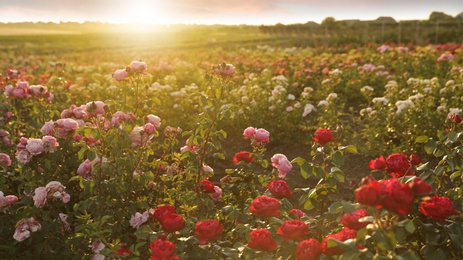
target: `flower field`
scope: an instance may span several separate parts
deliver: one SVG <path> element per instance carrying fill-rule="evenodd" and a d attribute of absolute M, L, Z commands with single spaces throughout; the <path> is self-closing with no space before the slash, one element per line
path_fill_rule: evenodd
<path fill-rule="evenodd" d="M 247 44 L 243 47 L 231 48 L 227 45 L 186 48 L 136 48 L 130 50 L 84 47 L 83 41 L 54 49 L 42 41 L 33 46 L 19 42 L 1 45 L 0 165 L 0 259 L 382 259 L 463 259 L 463 192 L 462 188 L 463 138 L 462 116 L 463 100 L 463 48 L 460 44 L 418 45 L 380 44 L 297 47 Z"/>

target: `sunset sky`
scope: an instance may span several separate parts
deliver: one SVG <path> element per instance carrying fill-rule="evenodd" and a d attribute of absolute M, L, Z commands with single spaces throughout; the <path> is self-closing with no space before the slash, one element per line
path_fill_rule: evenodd
<path fill-rule="evenodd" d="M 310 21 L 320 22 L 329 15 L 337 20 L 350 19 L 372 20 L 380 16 L 390 16 L 398 20 L 427 20 L 431 11 L 438 11 L 454 16 L 463 11 L 463 0 L 321 0 L 235 0 L 231 1 L 221 0 L 20 0 L 0 0 L 0 22 L 6 22 L 41 21 L 46 22 L 73 21 L 77 22 L 96 21 L 115 23 L 184 24 L 255 24 L 253 25 L 284 23 L 282 24 L 303 23 Z"/>

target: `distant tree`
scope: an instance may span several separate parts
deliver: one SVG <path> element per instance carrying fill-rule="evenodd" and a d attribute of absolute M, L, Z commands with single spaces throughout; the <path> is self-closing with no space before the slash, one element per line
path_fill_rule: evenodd
<path fill-rule="evenodd" d="M 429 21 L 451 21 L 455 19 L 455 18 L 442 12 L 433 12 L 430 14 Z"/>
<path fill-rule="evenodd" d="M 334 17 L 327 17 L 322 21 L 321 25 L 325 26 L 329 29 L 333 29 L 337 27 L 337 25 L 336 21 Z"/>

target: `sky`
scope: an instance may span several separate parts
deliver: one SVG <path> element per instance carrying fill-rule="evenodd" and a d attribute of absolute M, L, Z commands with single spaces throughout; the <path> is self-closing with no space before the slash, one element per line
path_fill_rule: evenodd
<path fill-rule="evenodd" d="M 234 24 L 269 25 L 279 23 L 285 24 L 304 23 L 311 21 L 319 23 L 326 17 L 333 17 L 337 20 L 353 19 L 368 20 L 373 20 L 381 16 L 390 16 L 397 20 L 427 20 L 432 11 L 443 12 L 454 17 L 463 11 L 463 0 L 227 0 L 69 0 L 0 0 L 0 22 L 66 22 L 70 21 L 74 22 L 95 21 L 114 23 L 180 24 Z"/>

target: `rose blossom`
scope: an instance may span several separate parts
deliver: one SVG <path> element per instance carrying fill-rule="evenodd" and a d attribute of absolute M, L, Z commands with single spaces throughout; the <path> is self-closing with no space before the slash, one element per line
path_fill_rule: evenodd
<path fill-rule="evenodd" d="M 243 135 L 245 139 L 249 139 L 253 137 L 256 132 L 256 129 L 253 127 L 248 127 L 244 130 Z"/>
<path fill-rule="evenodd" d="M 372 180 L 368 180 L 368 182 L 364 184 L 355 190 L 355 195 L 359 203 L 365 205 L 371 206 L 375 206 L 380 205 L 380 203 L 382 195 L 382 190 L 384 189 L 384 185 L 371 177 Z M 363 178 L 361 182 L 366 182 L 364 181 L 367 178 Z"/>
<path fill-rule="evenodd" d="M 252 231 L 251 230 L 250 235 L 251 241 L 248 242 L 248 246 L 253 249 L 262 250 L 270 252 L 276 249 L 277 245 L 275 240 L 272 235 L 271 232 L 266 229 L 257 229 Z"/>
<path fill-rule="evenodd" d="M 120 69 L 116 70 L 113 74 L 114 79 L 117 81 L 122 81 L 127 77 L 129 76 L 126 70 L 124 69 Z"/>
<path fill-rule="evenodd" d="M 142 146 L 146 144 L 153 136 L 148 134 L 144 132 L 144 128 L 142 127 L 136 127 L 131 131 L 130 136 L 132 142 L 132 146 Z"/>
<path fill-rule="evenodd" d="M 29 237 L 31 232 L 36 232 L 40 230 L 41 229 L 41 225 L 32 217 L 31 218 L 19 220 L 16 224 L 16 228 L 14 233 L 13 238 L 19 242 L 23 241 Z"/>
<path fill-rule="evenodd" d="M 89 102 L 84 106 L 86 106 L 86 110 L 90 117 L 91 116 L 101 116 L 105 114 L 105 108 L 104 110 L 105 104 L 101 101 L 95 101 L 93 102 Z"/>
<path fill-rule="evenodd" d="M 250 211 L 259 217 L 275 217 L 280 215 L 280 211 L 278 210 L 280 206 L 280 203 L 278 199 L 273 198 L 266 196 L 260 196 L 253 200 L 251 205 L 250 207 Z"/>
<path fill-rule="evenodd" d="M 167 240 L 158 239 L 153 241 L 150 244 L 150 248 L 152 252 L 152 256 L 154 256 L 158 258 L 159 259 L 172 259 L 170 258 L 174 255 L 176 248 L 176 246 L 171 242 Z"/>
<path fill-rule="evenodd" d="M 323 145 L 331 141 L 335 140 L 333 136 L 333 134 L 330 129 L 319 128 L 321 129 L 317 129 L 314 135 L 313 141 L 314 141 L 320 144 L 321 145 Z"/>
<path fill-rule="evenodd" d="M 49 135 L 53 134 L 55 125 L 54 126 L 54 122 L 51 120 L 47 122 L 42 126 L 41 131 L 42 135 Z"/>
<path fill-rule="evenodd" d="M 48 190 L 46 187 L 37 187 L 34 192 L 33 201 L 34 199 L 34 205 L 38 208 L 42 208 L 46 203 L 47 202 Z"/>
<path fill-rule="evenodd" d="M 87 159 L 82 163 L 80 164 L 77 170 L 77 173 L 82 176 L 82 177 L 86 179 L 90 177 L 91 175 L 93 166 L 91 161 Z"/>
<path fill-rule="evenodd" d="M 1 164 L 5 166 L 10 166 L 12 162 L 9 156 L 10 155 L 8 155 L 4 153 L 0 153 L 0 164 Z"/>
<path fill-rule="evenodd" d="M 171 233 L 182 230 L 185 226 L 185 221 L 182 216 L 179 215 L 175 213 L 172 213 L 162 218 L 160 222 L 163 230 L 167 233 Z"/>
<path fill-rule="evenodd" d="M 59 146 L 59 144 L 56 139 L 57 138 L 47 135 L 42 137 L 43 147 L 45 152 L 53 153 L 55 148 Z"/>
<path fill-rule="evenodd" d="M 371 223 L 372 222 L 359 222 L 359 219 L 368 216 L 368 212 L 364 209 L 360 209 L 350 213 L 344 214 L 341 218 L 341 223 L 346 227 L 355 230 L 359 230 L 367 226 L 367 225 Z"/>
<path fill-rule="evenodd" d="M 211 193 L 212 198 L 215 202 L 216 201 L 221 198 L 222 198 L 222 189 L 220 187 L 216 186 L 214 186 L 214 193 Z"/>
<path fill-rule="evenodd" d="M 397 153 L 396 153 L 389 155 L 386 159 L 386 171 L 390 173 L 392 177 L 397 177 L 395 178 L 401 177 L 407 174 L 411 175 L 413 174 L 409 171 L 411 170 L 411 165 L 405 155 Z"/>
<path fill-rule="evenodd" d="M 17 152 L 16 153 L 16 157 L 19 162 L 25 164 L 31 161 L 32 155 L 26 150 L 21 150 Z"/>
<path fill-rule="evenodd" d="M 200 221 L 196 223 L 196 225 L 195 234 L 198 236 L 199 244 L 202 245 L 206 244 L 209 241 L 213 240 L 217 240 L 220 236 L 223 230 L 224 226 L 220 224 L 221 223 L 217 220 L 207 220 L 203 221 Z"/>
<path fill-rule="evenodd" d="M 1 190 L 0 192 L 0 211 L 1 211 L 8 206 L 14 205 L 18 200 L 18 197 L 14 195 L 12 195 L 4 196 L 4 194 Z"/>
<path fill-rule="evenodd" d="M 134 216 L 133 214 L 130 220 L 130 224 L 133 228 L 137 229 L 148 220 L 149 215 L 148 211 L 146 211 L 142 213 L 136 212 Z"/>
<path fill-rule="evenodd" d="M 269 139 L 270 133 L 266 130 L 262 128 L 258 128 L 260 129 L 256 129 L 256 131 L 254 135 L 254 138 L 255 142 L 261 143 L 265 142 L 269 142 L 270 141 Z"/>
<path fill-rule="evenodd" d="M 411 181 L 407 183 L 415 195 L 424 195 L 428 194 L 432 192 L 432 186 L 427 183 L 422 179 L 420 177 L 416 177 L 411 180 Z"/>
<path fill-rule="evenodd" d="M 278 177 L 281 178 L 285 178 L 287 173 L 292 170 L 292 165 L 285 155 L 281 154 L 276 154 L 272 156 L 271 160 L 272 166 L 278 170 Z"/>
<path fill-rule="evenodd" d="M 419 155 L 415 154 L 411 154 L 410 157 L 410 163 L 413 165 L 417 165 L 421 164 L 421 157 L 420 159 Z"/>
<path fill-rule="evenodd" d="M 318 260 L 320 256 L 322 253 L 321 245 L 319 241 L 313 238 L 309 238 L 311 239 L 301 241 L 298 246 L 296 250 L 296 260 Z"/>
<path fill-rule="evenodd" d="M 272 180 L 267 186 L 267 188 L 275 198 L 279 199 L 291 197 L 292 195 L 292 193 L 286 181 L 282 180 Z"/>
<path fill-rule="evenodd" d="M 292 209 L 288 212 L 291 214 L 293 214 L 300 218 L 304 217 L 305 216 L 307 215 L 302 211 L 299 209 Z"/>
<path fill-rule="evenodd" d="M 344 249 L 337 245 L 332 247 L 328 247 L 327 243 L 329 239 L 331 239 L 332 238 L 343 242 L 349 239 L 353 239 L 356 238 L 356 231 L 351 229 L 345 228 L 344 229 L 337 233 L 332 234 L 328 234 L 323 240 L 321 246 L 323 253 L 327 256 L 340 255 L 344 253 L 345 251 Z"/>
<path fill-rule="evenodd" d="M 448 217 L 459 213 L 453 208 L 453 203 L 448 197 L 433 196 L 428 200 L 422 201 L 420 206 L 419 211 L 426 216 L 438 221 L 444 221 Z"/>
<path fill-rule="evenodd" d="M 233 159 L 234 164 L 235 163 L 238 163 L 242 161 L 244 161 L 248 163 L 250 163 L 254 161 L 254 158 L 252 157 L 250 152 L 245 151 L 241 151 L 237 153 L 236 153 Z"/>
<path fill-rule="evenodd" d="M 36 155 L 40 154 L 44 151 L 43 142 L 41 139 L 38 139 L 32 138 L 28 140 L 26 146 L 27 151 L 32 155 Z"/>
<path fill-rule="evenodd" d="M 130 68 L 131 68 L 133 72 L 140 73 L 144 73 L 147 68 L 147 63 L 141 60 L 137 60 L 139 61 L 132 61 L 130 64 Z"/>
<path fill-rule="evenodd" d="M 151 114 L 150 114 L 146 116 L 146 120 L 147 119 L 149 123 L 153 124 L 156 128 L 159 128 L 161 125 L 161 120 L 158 116 Z"/>
<path fill-rule="evenodd" d="M 395 178 L 393 179 L 388 179 L 384 181 L 385 185 L 385 188 L 382 193 L 381 204 L 384 208 L 390 211 L 393 211 L 397 213 L 402 215 L 406 215 L 410 213 L 411 207 L 414 201 L 414 195 L 412 191 L 408 185 L 400 182 Z"/>
<path fill-rule="evenodd" d="M 309 229 L 307 224 L 300 220 L 287 220 L 278 228 L 277 233 L 279 235 L 285 240 L 291 240 L 300 241 L 304 239 L 309 233 Z"/>
<path fill-rule="evenodd" d="M 207 180 L 202 180 L 200 183 L 199 187 L 203 192 L 208 193 L 213 193 L 215 192 L 214 185 L 211 181 Z"/>
<path fill-rule="evenodd" d="M 162 222 L 163 219 L 172 213 L 176 213 L 175 208 L 172 206 L 168 204 L 165 205 L 161 206 L 160 206 L 153 211 L 152 216 L 154 218 L 160 222 Z"/>
<path fill-rule="evenodd" d="M 386 161 L 384 157 L 384 156 L 381 155 L 380 157 L 369 161 L 368 166 L 371 170 L 381 170 L 386 168 Z"/>

